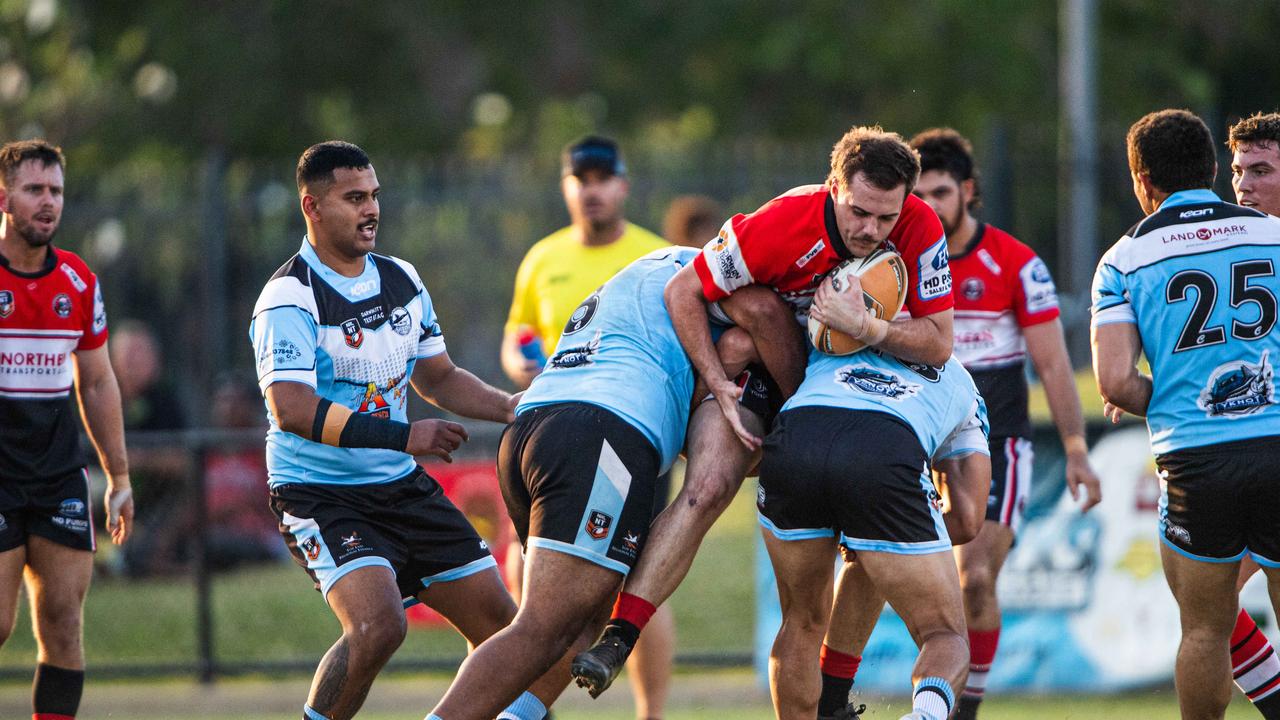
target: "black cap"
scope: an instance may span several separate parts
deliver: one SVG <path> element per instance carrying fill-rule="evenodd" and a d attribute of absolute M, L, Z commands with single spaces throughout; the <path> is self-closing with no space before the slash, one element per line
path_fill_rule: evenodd
<path fill-rule="evenodd" d="M 626 175 L 626 167 L 617 143 L 610 139 L 599 136 L 587 136 L 567 146 L 562 155 L 562 176 L 574 175 L 580 177 L 587 171 L 594 169 L 603 171 L 611 175 Z"/>

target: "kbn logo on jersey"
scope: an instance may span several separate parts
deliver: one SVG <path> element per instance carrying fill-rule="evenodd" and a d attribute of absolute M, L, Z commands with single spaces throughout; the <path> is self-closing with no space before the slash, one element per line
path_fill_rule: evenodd
<path fill-rule="evenodd" d="M 1211 373 L 1207 387 L 1200 394 L 1198 405 L 1210 417 L 1236 418 L 1251 415 L 1274 403 L 1273 371 L 1268 361 L 1269 350 L 1264 350 L 1258 364 L 1252 364 L 1242 361 L 1234 361 L 1221 365 Z"/>
<path fill-rule="evenodd" d="M 841 368 L 836 373 L 836 381 L 852 389 L 894 400 L 901 400 L 915 395 L 921 386 L 917 384 L 905 382 L 895 375 L 869 366 L 861 365 Z"/>
<path fill-rule="evenodd" d="M 14 297 L 12 292 L 7 290 L 0 290 L 0 318 L 6 318 L 11 315 L 14 309 Z"/>

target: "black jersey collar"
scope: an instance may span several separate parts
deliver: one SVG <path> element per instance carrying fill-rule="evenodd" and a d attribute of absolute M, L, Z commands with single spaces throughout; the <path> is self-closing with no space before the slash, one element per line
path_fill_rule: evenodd
<path fill-rule="evenodd" d="M 46 275 L 53 271 L 57 264 L 57 259 L 52 244 L 46 247 L 46 256 L 43 264 L 41 268 L 34 272 L 25 272 L 16 270 L 11 267 L 7 258 L 0 254 L 0 266 L 15 276 L 28 279 L 37 279 Z"/>
<path fill-rule="evenodd" d="M 987 223 L 979 222 L 976 230 L 973 236 L 960 253 L 948 257 L 953 260 L 963 258 L 976 249 L 983 239 L 987 228 Z"/>
<path fill-rule="evenodd" d="M 837 222 L 833 198 L 828 187 L 824 208 L 824 223 L 829 242 L 832 248 L 839 257 L 846 260 L 852 258 L 852 253 L 844 242 Z"/>

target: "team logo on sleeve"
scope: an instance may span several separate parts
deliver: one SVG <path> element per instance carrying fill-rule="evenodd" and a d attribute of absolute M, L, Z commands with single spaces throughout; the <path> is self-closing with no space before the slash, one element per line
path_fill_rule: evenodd
<path fill-rule="evenodd" d="M 409 334 L 412 328 L 412 321 L 409 312 L 403 307 L 397 307 L 390 312 L 389 321 L 393 330 L 399 335 L 404 336 Z"/>
<path fill-rule="evenodd" d="M 601 540 L 607 536 L 611 527 L 613 518 L 607 514 L 597 510 L 592 510 L 589 515 L 584 529 L 589 536 L 596 540 Z"/>
<path fill-rule="evenodd" d="M 95 286 L 93 306 L 93 311 L 92 332 L 97 335 L 106 329 L 107 321 L 105 306 L 102 297 L 102 293 L 100 284 Z"/>
<path fill-rule="evenodd" d="M 59 318 L 69 318 L 72 312 L 72 302 L 70 296 L 65 293 L 60 293 L 54 297 L 52 306 L 55 313 Z"/>
<path fill-rule="evenodd" d="M 836 381 L 853 390 L 894 400 L 902 400 L 913 396 L 922 388 L 918 384 L 907 382 L 892 373 L 864 365 L 844 367 L 836 371 Z"/>
<path fill-rule="evenodd" d="M 345 342 L 350 348 L 357 349 L 363 344 L 363 335 L 361 326 L 358 319 L 352 318 L 341 323 L 341 327 L 344 337 Z"/>
<path fill-rule="evenodd" d="M 8 290 L 0 290 L 0 318 L 6 318 L 10 316 L 14 309 L 14 297 L 12 292 Z"/>
<path fill-rule="evenodd" d="M 1058 302 L 1056 291 L 1052 278 L 1045 263 L 1040 258 L 1035 258 L 1026 264 L 1019 273 L 1019 278 L 1022 284 L 1026 301 L 1026 310 L 1030 315 L 1057 308 Z"/>
<path fill-rule="evenodd" d="M 1200 394 L 1198 405 L 1210 417 L 1238 418 L 1254 414 L 1274 403 L 1273 370 L 1268 361 L 1269 350 L 1265 350 L 1257 364 L 1252 364 L 1242 361 L 1234 361 L 1221 365 L 1211 373 L 1208 384 Z"/>
<path fill-rule="evenodd" d="M 572 313 L 563 331 L 563 335 L 569 335 L 577 332 L 590 323 L 598 308 L 600 300 L 599 291 L 590 296 L 579 305 Z"/>
<path fill-rule="evenodd" d="M 922 300 L 929 300 L 947 295 L 951 292 L 952 280 L 949 265 L 945 236 L 921 254 L 918 260 L 919 280 L 919 293 Z"/>

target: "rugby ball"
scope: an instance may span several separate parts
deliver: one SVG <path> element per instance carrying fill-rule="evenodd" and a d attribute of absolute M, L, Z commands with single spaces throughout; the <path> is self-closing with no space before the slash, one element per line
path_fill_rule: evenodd
<path fill-rule="evenodd" d="M 881 248 L 865 258 L 856 258 L 847 261 L 831 271 L 822 282 L 832 284 L 832 289 L 838 292 L 842 291 L 851 275 L 858 277 L 862 286 L 864 302 L 868 310 L 876 317 L 890 322 L 901 309 L 905 301 L 908 285 L 907 268 L 900 255 L 892 250 Z M 843 332 L 830 328 L 814 319 L 811 314 L 808 321 L 808 335 L 815 348 L 824 353 L 834 355 L 849 355 L 864 348 L 865 344 Z"/>

